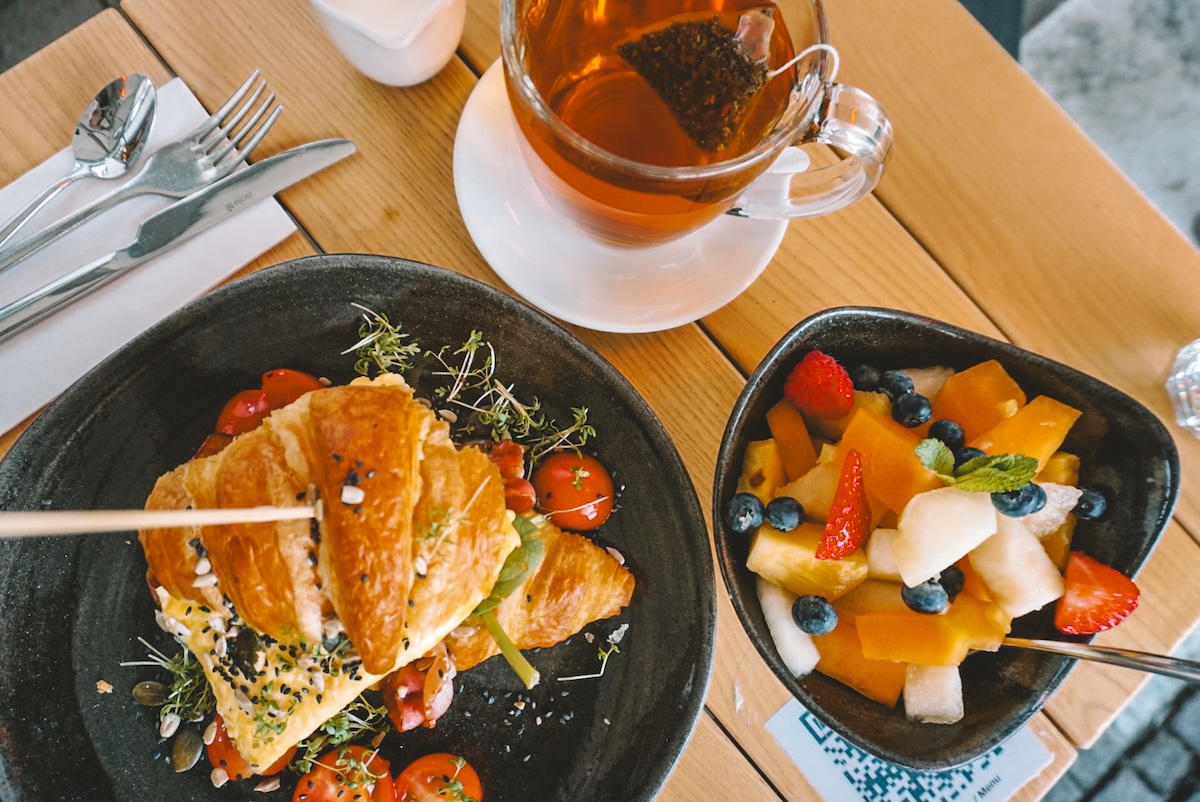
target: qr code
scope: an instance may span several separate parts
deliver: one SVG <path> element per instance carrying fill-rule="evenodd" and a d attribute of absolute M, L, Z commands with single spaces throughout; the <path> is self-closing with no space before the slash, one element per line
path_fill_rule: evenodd
<path fill-rule="evenodd" d="M 992 774 L 993 762 L 1003 753 L 1003 747 L 997 747 L 986 755 L 962 767 L 938 772 L 921 772 L 887 762 L 873 756 L 846 741 L 822 723 L 810 712 L 806 710 L 800 715 L 800 723 L 823 750 L 830 761 L 862 799 L 874 802 L 946 802 L 977 799 L 977 780 Z"/>

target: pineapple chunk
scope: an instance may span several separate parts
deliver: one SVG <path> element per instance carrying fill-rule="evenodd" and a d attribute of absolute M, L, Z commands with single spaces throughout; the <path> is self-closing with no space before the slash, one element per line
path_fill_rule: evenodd
<path fill-rule="evenodd" d="M 899 533 L 897 529 L 876 528 L 872 533 L 865 547 L 868 565 L 868 576 L 872 579 L 901 582 L 902 578 L 894 554 L 894 542 Z"/>
<path fill-rule="evenodd" d="M 893 543 L 893 553 L 903 581 L 911 588 L 938 575 L 996 532 L 997 515 L 989 494 L 965 491 L 954 487 L 943 487 L 915 495 L 899 517 L 898 534 Z"/>
<path fill-rule="evenodd" d="M 749 492 L 757 496 L 765 506 L 774 497 L 776 491 L 785 481 L 784 467 L 776 442 L 772 439 L 748 442 L 744 458 L 742 473 L 737 486 L 737 492 Z"/>
<path fill-rule="evenodd" d="M 797 595 L 759 577 L 757 581 L 757 590 L 764 617 L 777 651 L 793 676 L 798 678 L 805 676 L 814 669 L 821 656 L 813 642 L 812 636 L 803 631 L 794 623 L 791 611 Z"/>
<path fill-rule="evenodd" d="M 877 580 L 869 578 L 833 602 L 840 621 L 853 622 L 859 615 L 877 612 L 886 612 L 909 611 L 901 595 L 901 587 L 898 583 Z"/>
<path fill-rule="evenodd" d="M 1035 479 L 1039 484 L 1048 482 L 1064 485 L 1078 485 L 1080 465 L 1080 457 L 1067 452 L 1058 451 L 1051 455 Z"/>
<path fill-rule="evenodd" d="M 832 441 L 840 440 L 851 420 L 861 407 L 872 410 L 881 415 L 890 418 L 891 403 L 887 396 L 880 392 L 868 392 L 855 390 L 852 407 L 847 415 L 834 421 L 814 418 L 807 418 L 810 430 L 818 437 Z"/>
<path fill-rule="evenodd" d="M 823 536 L 823 525 L 804 523 L 790 533 L 783 533 L 765 523 L 753 534 L 747 564 L 748 568 L 761 577 L 798 595 L 817 594 L 833 601 L 866 579 L 867 565 L 865 553 L 859 549 L 840 560 L 822 560 L 814 556 Z"/>
<path fill-rule="evenodd" d="M 932 666 L 908 665 L 903 693 L 904 704 L 907 718 L 912 721 L 939 724 L 952 724 L 962 719 L 964 711 L 961 677 L 957 666 Z"/>
<path fill-rule="evenodd" d="M 996 603 L 1013 619 L 1038 609 L 1062 596 L 1065 588 L 1063 577 L 1037 538 L 1024 525 L 1020 519 L 999 515 L 997 533 L 972 550 L 969 555 L 972 567 L 986 585 Z"/>

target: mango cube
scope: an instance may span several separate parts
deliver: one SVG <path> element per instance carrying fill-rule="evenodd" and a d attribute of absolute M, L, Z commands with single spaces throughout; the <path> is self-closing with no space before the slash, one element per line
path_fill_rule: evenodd
<path fill-rule="evenodd" d="M 992 429 L 973 439 L 968 439 L 968 445 L 981 449 L 990 456 L 1004 454 L 1022 454 L 1037 459 L 1039 471 L 1043 469 L 1051 457 L 1061 446 L 1073 424 L 1081 415 L 1080 411 L 1047 396 L 1037 396 L 1013 415 L 997 423 Z"/>
<path fill-rule="evenodd" d="M 766 413 L 767 425 L 776 444 L 784 467 L 787 481 L 792 482 L 802 476 L 817 463 L 816 452 L 801 413 L 788 400 L 782 399 Z"/>
<path fill-rule="evenodd" d="M 848 449 L 858 449 L 862 459 L 864 486 L 867 492 L 895 512 L 901 512 L 912 498 L 919 493 L 942 486 L 942 481 L 922 464 L 914 451 L 920 440 L 919 435 L 905 428 L 891 419 L 863 407 L 857 411 L 848 426 L 839 447 L 841 453 L 848 453 Z"/>
<path fill-rule="evenodd" d="M 896 704 L 904 687 L 906 668 L 903 664 L 864 658 L 861 644 L 854 625 L 846 622 L 840 622 L 832 632 L 812 638 L 821 657 L 816 667 L 818 671 L 852 688 L 867 697 L 891 707 Z"/>
<path fill-rule="evenodd" d="M 761 577 L 798 595 L 817 594 L 831 600 L 836 599 L 867 578 L 867 563 L 865 553 L 859 549 L 840 560 L 819 560 L 815 554 L 823 535 L 824 526 L 807 522 L 791 532 L 783 533 L 764 523 L 752 536 L 747 567 Z"/>
<path fill-rule="evenodd" d="M 933 419 L 945 418 L 958 422 L 963 428 L 967 443 L 987 432 L 1026 403 L 1026 395 L 997 360 L 989 360 L 966 369 L 951 376 L 947 379 L 933 404 Z"/>

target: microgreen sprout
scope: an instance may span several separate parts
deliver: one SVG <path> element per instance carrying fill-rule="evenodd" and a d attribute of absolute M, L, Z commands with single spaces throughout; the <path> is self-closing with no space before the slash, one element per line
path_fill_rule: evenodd
<path fill-rule="evenodd" d="M 154 666 L 170 672 L 172 676 L 171 689 L 166 701 L 160 709 L 160 719 L 172 713 L 185 721 L 200 721 L 215 710 L 215 698 L 200 663 L 187 648 L 183 646 L 180 653 L 170 658 L 143 638 L 138 639 L 149 651 L 148 660 L 123 662 L 121 666 Z"/>
<path fill-rule="evenodd" d="M 620 653 L 618 646 L 628 628 L 628 624 L 624 624 L 608 636 L 607 641 L 608 647 L 599 647 L 598 654 L 601 664 L 599 672 L 591 674 L 559 677 L 559 681 L 570 681 L 601 678 L 604 674 L 609 659 L 613 653 Z"/>
<path fill-rule="evenodd" d="M 291 765 L 302 774 L 310 770 L 324 751 L 343 744 L 367 733 L 384 733 L 390 728 L 387 709 L 382 705 L 376 706 L 361 694 L 357 699 L 325 722 L 312 734 L 298 745 L 297 756 Z"/>
<path fill-rule="evenodd" d="M 402 372 L 412 368 L 411 359 L 421 353 L 419 344 L 406 342 L 411 336 L 403 331 L 399 324 L 392 325 L 386 316 L 354 302 L 353 306 L 363 311 L 363 322 L 359 328 L 359 341 L 341 353 L 356 352 L 358 358 L 353 369 L 361 375 L 368 376 L 373 365 L 379 372 Z"/>
<path fill-rule="evenodd" d="M 462 781 L 458 779 L 458 775 L 467 764 L 466 760 L 459 756 L 452 756 L 449 761 L 455 768 L 455 772 L 453 776 L 444 779 L 443 787 L 438 792 L 438 796 L 455 802 L 480 802 L 474 798 L 467 795 Z"/>

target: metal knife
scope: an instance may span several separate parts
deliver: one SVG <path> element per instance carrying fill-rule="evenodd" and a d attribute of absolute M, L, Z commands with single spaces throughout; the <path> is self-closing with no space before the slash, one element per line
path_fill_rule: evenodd
<path fill-rule="evenodd" d="M 107 254 L 0 308 L 0 341 L 114 279 L 150 258 L 205 231 L 225 219 L 353 153 L 357 147 L 350 140 L 330 139 L 302 145 L 254 163 L 176 202 L 142 222 L 132 243 L 123 249 Z"/>

